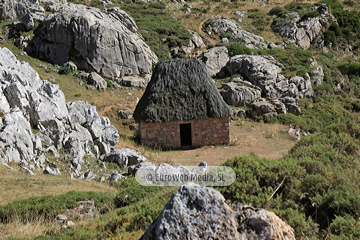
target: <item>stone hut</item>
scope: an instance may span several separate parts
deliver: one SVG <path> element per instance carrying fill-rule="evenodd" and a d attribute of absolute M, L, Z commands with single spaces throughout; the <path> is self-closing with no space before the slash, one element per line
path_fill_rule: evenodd
<path fill-rule="evenodd" d="M 230 109 L 221 96 L 213 81 L 210 77 L 203 63 L 195 59 L 179 59 L 173 60 L 163 61 L 157 64 L 153 72 L 152 77 L 147 87 L 134 112 L 134 118 L 139 124 L 140 137 L 141 143 L 145 145 L 156 146 L 167 149 L 172 148 L 172 149 L 186 147 L 199 147 L 209 145 L 228 144 L 230 140 L 229 133 Z"/>

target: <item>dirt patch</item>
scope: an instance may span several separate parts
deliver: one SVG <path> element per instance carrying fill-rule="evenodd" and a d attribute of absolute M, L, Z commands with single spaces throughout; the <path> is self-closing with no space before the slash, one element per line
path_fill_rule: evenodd
<path fill-rule="evenodd" d="M 207 39 L 210 43 L 210 44 L 214 45 L 218 43 L 219 42 L 214 39 L 207 36 L 205 32 L 202 31 L 202 28 L 204 24 L 207 20 L 206 18 L 205 20 L 204 20 L 200 23 L 198 28 L 198 32 L 203 38 Z"/>
<path fill-rule="evenodd" d="M 195 149 L 187 150 L 183 150 L 165 151 L 150 149 L 140 145 L 136 145 L 131 141 L 122 139 L 116 147 L 117 148 L 128 147 L 133 148 L 138 150 L 152 162 L 155 164 L 159 164 L 164 162 L 172 164 L 178 164 L 192 166 L 197 165 L 201 162 L 204 161 L 211 165 L 218 165 L 225 162 L 228 159 L 237 156 L 248 155 L 253 153 L 259 156 L 274 159 L 280 158 L 288 153 L 288 152 L 296 143 L 295 139 L 291 138 L 287 132 L 288 126 L 277 124 L 267 124 L 248 121 L 232 121 L 230 127 L 231 145 L 207 146 Z"/>

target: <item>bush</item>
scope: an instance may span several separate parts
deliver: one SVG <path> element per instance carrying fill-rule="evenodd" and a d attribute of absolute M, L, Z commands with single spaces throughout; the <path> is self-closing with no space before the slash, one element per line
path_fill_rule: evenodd
<path fill-rule="evenodd" d="M 268 14 L 272 16 L 279 16 L 282 11 L 283 13 L 284 9 L 284 8 L 277 6 L 273 8 L 269 11 L 269 12 Z"/>
<path fill-rule="evenodd" d="M 227 199 L 262 208 L 271 209 L 294 228 L 297 238 L 315 238 L 317 233 L 330 228 L 333 234 L 340 236 L 358 236 L 360 231 L 356 231 L 358 225 L 354 219 L 360 218 L 360 191 L 357 180 L 360 176 L 357 170 L 360 146 L 360 128 L 355 120 L 350 119 L 352 115 L 347 115 L 345 119 L 338 121 L 332 120 L 330 124 L 323 124 L 317 132 L 306 138 L 302 138 L 290 152 L 287 156 L 276 161 L 260 158 L 254 155 L 237 157 L 228 160 L 224 165 L 233 168 L 237 176 L 236 180 L 231 186 L 219 188 Z M 309 114 L 305 118 L 290 116 L 298 120 L 299 125 L 308 124 Z M 330 118 L 331 114 L 324 118 Z M 320 123 L 326 123 L 323 119 Z M 286 114 L 281 117 L 288 117 Z M 304 123 L 299 120 L 303 119 Z"/>
<path fill-rule="evenodd" d="M 243 46 L 236 44 L 232 44 L 234 45 L 228 45 L 227 47 L 229 54 L 229 56 L 232 56 L 244 54 L 251 54 L 252 52 L 252 50 L 244 46 Z"/>
<path fill-rule="evenodd" d="M 72 68 L 69 66 L 65 66 L 67 67 L 61 67 L 58 72 L 59 74 L 63 75 L 67 75 L 73 72 Z"/>
<path fill-rule="evenodd" d="M 336 40 L 336 36 L 334 32 L 330 30 L 325 30 L 324 35 L 324 45 L 327 46 L 336 46 L 337 44 Z"/>
<path fill-rule="evenodd" d="M 301 20 L 305 20 L 309 18 L 313 18 L 322 16 L 320 15 L 321 14 L 316 11 L 311 11 L 307 12 L 304 14 L 303 15 L 301 19 Z"/>
<path fill-rule="evenodd" d="M 264 19 L 266 17 L 266 13 L 262 12 L 255 12 L 250 14 L 249 13 L 248 18 L 253 19 Z"/>
<path fill-rule="evenodd" d="M 360 63 L 352 63 L 344 62 L 346 63 L 341 63 L 337 65 L 337 67 L 343 74 L 350 75 L 355 75 L 360 76 Z"/>
<path fill-rule="evenodd" d="M 78 192 L 72 191 L 65 194 L 54 196 L 32 197 L 28 199 L 18 200 L 2 206 L 0 206 L 0 223 L 7 223 L 15 221 L 25 222 L 32 221 L 38 219 L 44 218 L 46 220 L 52 221 L 55 217 L 57 215 L 66 211 L 66 209 L 71 208 L 77 207 L 79 205 L 76 201 L 87 200 L 94 200 L 97 207 L 101 212 L 107 211 L 104 204 L 112 200 L 108 194 L 95 192 Z"/>

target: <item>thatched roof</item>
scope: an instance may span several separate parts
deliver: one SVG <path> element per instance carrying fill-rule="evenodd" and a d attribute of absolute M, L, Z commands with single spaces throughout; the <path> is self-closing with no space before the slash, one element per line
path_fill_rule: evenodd
<path fill-rule="evenodd" d="M 157 64 L 152 75 L 151 81 L 148 84 L 144 94 L 140 100 L 134 113 L 134 119 L 137 121 L 154 122 L 177 121 L 183 121 L 207 118 L 222 118 L 230 115 L 230 110 L 228 106 L 224 101 L 209 75 L 204 64 L 196 59 L 179 59 L 163 61 Z"/>

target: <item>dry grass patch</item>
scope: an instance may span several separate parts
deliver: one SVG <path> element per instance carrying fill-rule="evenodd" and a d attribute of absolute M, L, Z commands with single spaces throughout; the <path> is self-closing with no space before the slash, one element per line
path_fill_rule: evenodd
<path fill-rule="evenodd" d="M 0 238 L 3 239 L 23 240 L 32 239 L 40 235 L 41 235 L 45 234 L 47 230 L 52 228 L 59 227 L 53 221 L 49 221 L 42 219 L 37 219 L 37 220 L 26 222 L 28 223 L 24 223 L 21 221 L 16 221 L 6 224 L 0 224 Z"/>
<path fill-rule="evenodd" d="M 38 171 L 36 176 L 32 176 L 24 173 L 15 165 L 11 170 L 0 163 L 0 204 L 4 205 L 13 201 L 36 196 L 57 195 L 66 193 L 70 191 L 86 191 L 109 192 L 115 190 L 109 184 L 96 182 L 97 181 L 84 181 L 73 179 L 63 176 L 45 175 Z"/>

